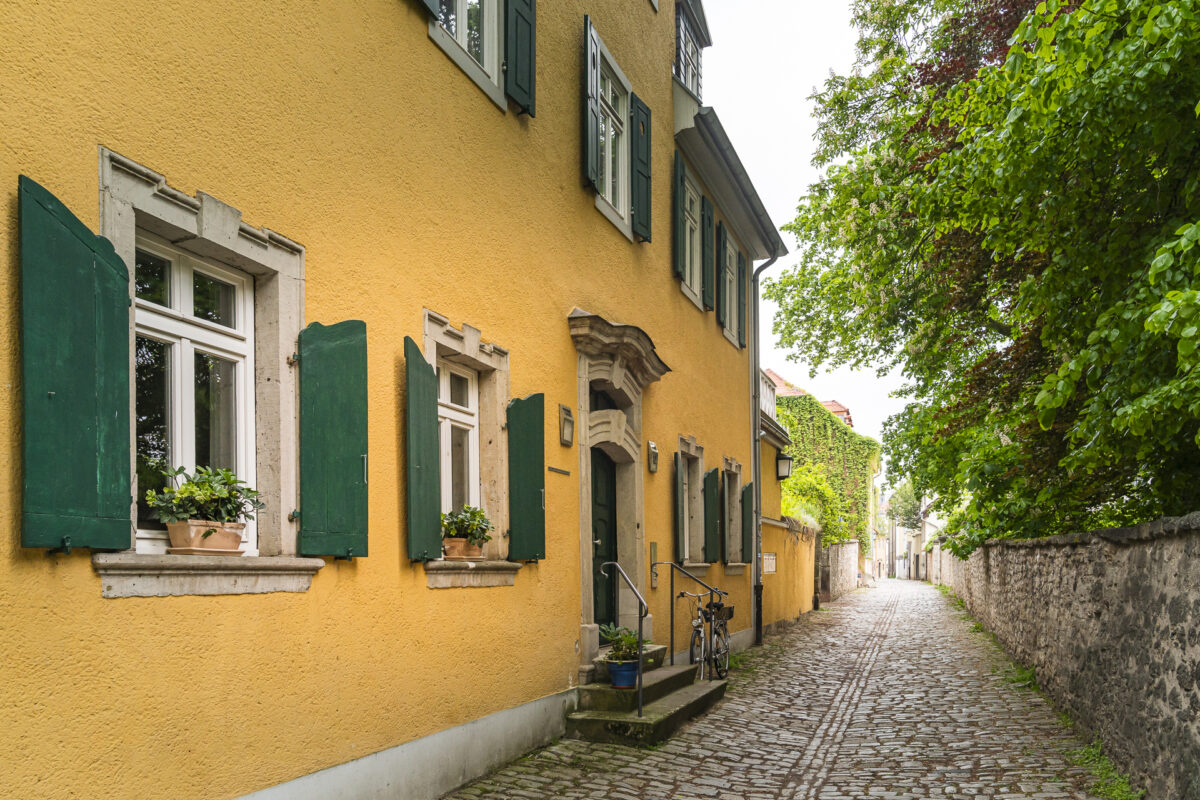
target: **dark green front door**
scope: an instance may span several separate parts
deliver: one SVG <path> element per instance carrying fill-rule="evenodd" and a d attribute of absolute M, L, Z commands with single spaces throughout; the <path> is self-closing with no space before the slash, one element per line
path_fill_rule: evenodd
<path fill-rule="evenodd" d="M 600 449 L 591 449 L 593 576 L 594 620 L 597 624 L 616 622 L 616 586 L 615 569 L 611 567 L 606 571 L 600 569 L 603 563 L 617 560 L 616 531 L 616 474 L 614 462 Z"/>

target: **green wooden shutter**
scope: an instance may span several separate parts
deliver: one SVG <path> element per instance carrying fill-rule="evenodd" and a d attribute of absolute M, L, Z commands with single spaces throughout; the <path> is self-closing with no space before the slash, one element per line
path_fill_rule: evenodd
<path fill-rule="evenodd" d="M 705 195 L 701 200 L 701 221 L 702 261 L 702 301 L 705 309 L 711 311 L 714 307 L 714 284 L 715 280 L 714 261 L 714 209 L 710 200 Z"/>
<path fill-rule="evenodd" d="M 440 0 L 421 0 L 432 15 L 436 18 L 440 19 Z"/>
<path fill-rule="evenodd" d="M 303 555 L 331 555 L 342 559 L 368 556 L 367 436 L 368 421 L 366 327 L 363 321 L 350 320 L 327 326 L 313 322 L 299 334 L 300 522 L 297 551 Z"/>
<path fill-rule="evenodd" d="M 544 395 L 539 393 L 522 399 L 514 399 L 508 404 L 507 413 L 510 537 L 508 559 L 515 561 L 533 561 L 545 558 L 545 430 Z"/>
<path fill-rule="evenodd" d="M 411 560 L 433 560 L 441 557 L 441 495 L 440 452 L 437 409 L 438 391 L 436 371 L 425 359 L 419 347 L 409 336 L 404 339 L 406 370 L 406 451 L 408 522 L 408 553 Z"/>
<path fill-rule="evenodd" d="M 23 175 L 19 179 L 19 205 L 23 395 L 23 491 L 21 544 L 25 547 L 127 549 L 132 545 L 132 486 L 130 412 L 130 304 L 128 270 L 107 239 L 95 235 L 47 190 Z"/>
<path fill-rule="evenodd" d="M 705 474 L 703 485 L 704 511 L 704 560 L 708 563 L 714 563 L 720 560 L 719 507 L 720 477 L 720 470 L 715 468 Z"/>
<path fill-rule="evenodd" d="M 686 191 L 686 169 L 681 152 L 676 150 L 674 155 L 673 182 L 672 242 L 673 254 L 673 270 L 675 278 L 683 281 L 686 271 L 686 230 L 685 213 Z"/>
<path fill-rule="evenodd" d="M 685 548 L 684 516 L 686 512 L 684 492 L 684 479 L 683 470 L 684 466 L 681 454 L 677 451 L 674 455 L 674 557 L 677 564 L 684 564 Z"/>
<path fill-rule="evenodd" d="M 741 496 L 742 538 L 742 554 L 741 561 L 745 563 L 752 563 L 754 556 L 755 531 L 754 526 L 755 519 L 754 508 L 753 482 L 749 482 L 742 487 Z"/>
<path fill-rule="evenodd" d="M 715 292 L 715 304 L 716 320 L 718 324 L 724 326 L 726 318 L 728 300 L 725 296 L 725 262 L 727 246 L 726 241 L 726 232 L 723 223 L 719 222 L 716 227 Z"/>
<path fill-rule="evenodd" d="M 736 302 L 737 326 L 739 346 L 745 349 L 746 343 L 746 334 L 747 310 L 746 306 L 747 284 L 747 262 L 744 254 L 739 250 L 737 260 L 737 289 Z"/>
<path fill-rule="evenodd" d="M 635 94 L 631 94 L 631 192 L 632 228 L 634 235 L 646 242 L 651 241 L 651 113 L 649 107 Z"/>
<path fill-rule="evenodd" d="M 600 192 L 600 40 L 589 18 L 585 15 L 585 46 L 586 72 L 583 135 L 584 133 L 583 152 L 585 183 L 590 184 L 595 191 Z"/>
<path fill-rule="evenodd" d="M 505 0 L 505 60 L 504 64 L 505 92 L 520 108 L 522 112 L 535 117 L 536 55 L 536 0 Z"/>

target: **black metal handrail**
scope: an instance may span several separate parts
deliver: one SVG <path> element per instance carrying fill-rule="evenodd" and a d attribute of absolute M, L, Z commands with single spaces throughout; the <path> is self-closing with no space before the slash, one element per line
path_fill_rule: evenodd
<path fill-rule="evenodd" d="M 622 567 L 616 562 L 611 562 L 602 563 L 601 568 L 613 566 L 636 597 L 639 603 L 638 636 L 637 687 L 637 709 L 639 718 L 643 716 L 643 671 L 644 651 L 643 628 L 644 619 L 648 616 L 648 605 L 643 597 Z M 619 591 L 616 600 L 615 616 L 619 619 Z"/>
<path fill-rule="evenodd" d="M 673 561 L 660 561 L 651 563 L 651 579 L 657 579 L 657 566 L 662 565 L 667 565 L 671 567 L 670 578 L 670 594 L 672 599 L 670 607 L 669 638 L 669 650 L 670 664 L 674 665 L 675 650 L 674 645 L 675 629 L 674 625 L 675 615 L 675 606 L 674 575 L 676 570 L 707 589 L 709 593 L 709 603 L 713 601 L 714 595 L 727 596 L 727 593 L 715 587 L 711 586 Z M 711 638 L 711 621 L 710 624 L 709 622 Z"/>

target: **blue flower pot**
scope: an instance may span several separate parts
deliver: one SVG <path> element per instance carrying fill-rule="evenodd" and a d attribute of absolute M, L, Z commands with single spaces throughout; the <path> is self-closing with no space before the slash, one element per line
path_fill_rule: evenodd
<path fill-rule="evenodd" d="M 638 661 L 617 662 L 609 661 L 607 667 L 613 688 L 631 689 L 636 688 Z"/>

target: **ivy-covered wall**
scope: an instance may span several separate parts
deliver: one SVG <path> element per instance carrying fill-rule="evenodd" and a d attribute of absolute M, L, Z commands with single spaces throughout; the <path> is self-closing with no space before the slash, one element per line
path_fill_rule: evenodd
<path fill-rule="evenodd" d="M 788 451 L 795 461 L 792 481 L 803 479 L 804 465 L 812 464 L 822 473 L 839 502 L 836 510 L 831 509 L 821 521 L 823 528 L 823 544 L 858 539 L 863 553 L 870 553 L 870 524 L 872 479 L 879 469 L 880 444 L 871 438 L 859 434 L 829 411 L 812 395 L 777 397 L 777 417 L 788 430 L 792 443 Z M 784 483 L 784 492 L 788 491 L 788 482 Z"/>

